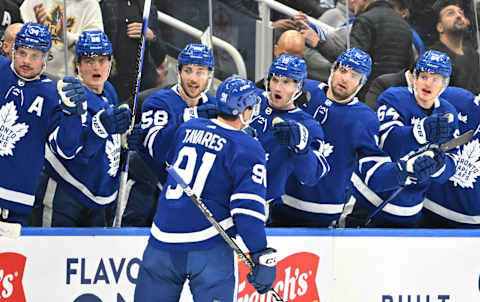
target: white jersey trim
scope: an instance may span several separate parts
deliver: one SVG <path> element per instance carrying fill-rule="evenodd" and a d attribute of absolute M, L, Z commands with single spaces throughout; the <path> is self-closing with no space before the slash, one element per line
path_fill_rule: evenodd
<path fill-rule="evenodd" d="M 459 223 L 470 224 L 480 224 L 480 216 L 476 216 L 468 215 L 456 212 L 450 209 L 446 208 L 427 198 L 424 198 L 424 207 L 429 210 L 436 214 L 445 218 Z"/>
<path fill-rule="evenodd" d="M 311 202 L 303 201 L 294 197 L 286 194 L 282 196 L 283 203 L 293 208 L 307 212 L 318 214 L 338 214 L 342 213 L 344 207 L 344 203 L 338 204 L 328 204 L 322 203 L 322 204 Z"/>
<path fill-rule="evenodd" d="M 200 231 L 191 232 L 185 233 L 170 233 L 161 231 L 155 224 L 154 222 L 151 228 L 151 233 L 154 238 L 162 242 L 169 243 L 190 243 L 204 241 L 209 239 L 219 234 L 217 230 L 212 226 L 209 227 Z M 234 225 L 232 217 L 229 217 L 219 222 L 225 231 Z"/>
<path fill-rule="evenodd" d="M 352 182 L 355 187 L 365 198 L 368 201 L 376 207 L 380 206 L 384 202 L 381 198 L 367 186 L 363 182 L 357 174 L 353 173 L 351 179 Z M 414 206 L 403 206 L 395 205 L 388 202 L 382 210 L 382 211 L 393 215 L 406 217 L 413 216 L 417 214 L 422 210 L 423 206 L 423 202 L 422 202 Z"/>
<path fill-rule="evenodd" d="M 95 196 L 84 184 L 80 182 L 73 176 L 70 173 L 63 165 L 55 156 L 48 146 L 46 144 L 45 153 L 45 159 L 49 162 L 59 175 L 62 178 L 68 183 L 77 189 L 88 198 L 94 202 L 100 205 L 106 205 L 115 201 L 117 197 L 118 190 L 109 196 Z"/>
<path fill-rule="evenodd" d="M 259 196 L 259 195 L 247 193 L 238 193 L 231 195 L 230 201 L 232 201 L 239 199 L 253 200 L 258 202 L 262 204 L 264 207 L 266 204 L 266 203 L 265 199 Z"/>
<path fill-rule="evenodd" d="M 33 206 L 35 197 L 34 195 L 24 193 L 7 189 L 6 188 L 0 187 L 0 198 L 6 200 L 17 203 L 23 204 L 29 206 Z"/>
<path fill-rule="evenodd" d="M 230 212 L 232 216 L 236 215 L 237 214 L 241 214 L 251 216 L 260 220 L 263 222 L 266 222 L 266 216 L 261 213 L 258 212 L 253 210 L 241 208 L 235 208 L 230 211 Z"/>

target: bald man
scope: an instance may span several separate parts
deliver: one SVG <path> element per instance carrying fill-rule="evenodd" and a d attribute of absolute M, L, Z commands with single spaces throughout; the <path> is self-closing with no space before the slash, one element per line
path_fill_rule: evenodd
<path fill-rule="evenodd" d="M 274 53 L 275 59 L 283 54 L 288 54 L 293 55 L 304 58 L 305 40 L 303 36 L 299 31 L 293 30 L 287 30 L 281 35 L 277 42 L 274 46 Z"/>
<path fill-rule="evenodd" d="M 11 59 L 11 50 L 13 46 L 15 38 L 18 32 L 19 32 L 23 25 L 23 23 L 16 23 L 9 25 L 6 29 L 4 33 L 4 40 L 2 44 L 2 49 L 4 53 L 4 54 L 7 58 Z"/>

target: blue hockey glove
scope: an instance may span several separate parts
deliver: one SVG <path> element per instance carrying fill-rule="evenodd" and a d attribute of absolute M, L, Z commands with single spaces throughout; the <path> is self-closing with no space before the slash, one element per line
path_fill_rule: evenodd
<path fill-rule="evenodd" d="M 325 42 L 327 38 L 327 34 L 325 30 L 320 27 L 319 27 L 314 24 L 310 22 L 308 22 L 308 26 L 314 30 L 317 34 L 320 40 L 320 42 Z"/>
<path fill-rule="evenodd" d="M 261 294 L 268 292 L 272 287 L 273 282 L 275 281 L 276 275 L 276 250 L 272 248 L 266 248 L 264 249 L 250 254 L 252 260 L 254 264 L 253 270 L 247 276 L 249 283 Z"/>
<path fill-rule="evenodd" d="M 446 158 L 445 153 L 435 146 L 436 147 L 422 148 L 417 151 L 411 152 L 397 161 L 397 174 L 400 185 L 407 185 L 415 183 L 419 183 L 425 181 L 431 177 L 435 177 L 441 174 L 445 168 L 445 160 Z"/>
<path fill-rule="evenodd" d="M 307 128 L 301 124 L 292 120 L 282 121 L 283 122 L 274 123 L 272 130 L 279 143 L 279 144 L 288 146 L 288 148 L 298 154 L 304 154 L 308 152 L 310 144 L 311 139 Z"/>
<path fill-rule="evenodd" d="M 201 117 L 202 118 L 208 118 L 208 119 L 217 117 L 218 113 L 216 104 L 208 103 L 197 106 L 185 108 L 183 113 L 180 117 L 180 122 L 182 123 L 188 121 L 192 119 Z"/>
<path fill-rule="evenodd" d="M 413 133 L 418 143 L 421 144 L 431 143 L 436 144 L 440 144 L 450 139 L 453 128 L 453 121 L 452 117 L 446 116 L 441 116 L 437 114 L 434 114 L 430 116 L 425 118 L 414 124 Z"/>
<path fill-rule="evenodd" d="M 129 150 L 134 151 L 141 151 L 145 149 L 144 144 L 144 142 L 147 132 L 145 129 L 142 129 L 140 124 L 136 124 L 132 130 L 127 136 L 127 146 Z"/>
<path fill-rule="evenodd" d="M 85 89 L 81 83 L 77 78 L 71 77 L 64 77 L 63 79 L 57 82 L 57 91 L 61 97 L 61 101 L 60 105 L 63 112 L 69 115 L 81 115 L 86 112 L 87 108 L 86 95 Z"/>
<path fill-rule="evenodd" d="M 109 107 L 100 111 L 92 117 L 92 128 L 95 133 L 100 137 L 105 138 L 110 134 L 120 134 L 125 132 L 129 128 L 131 121 L 131 110 L 126 107 Z"/>

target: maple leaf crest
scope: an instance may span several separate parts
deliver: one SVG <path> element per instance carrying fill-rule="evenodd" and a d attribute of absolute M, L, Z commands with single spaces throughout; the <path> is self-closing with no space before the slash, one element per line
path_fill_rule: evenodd
<path fill-rule="evenodd" d="M 21 139 L 28 131 L 29 126 L 25 123 L 16 124 L 18 117 L 16 107 L 13 101 L 1 106 L 0 113 L 0 156 L 13 155 L 13 150 L 15 147 L 15 143 Z"/>
<path fill-rule="evenodd" d="M 326 158 L 327 157 L 333 152 L 334 146 L 328 143 L 323 141 L 319 141 L 320 143 L 319 151 L 322 156 Z"/>
<path fill-rule="evenodd" d="M 456 166 L 456 172 L 449 180 L 453 182 L 454 186 L 458 185 L 463 188 L 473 188 L 476 181 L 476 178 L 480 176 L 480 144 L 479 139 L 476 139 L 464 145 L 462 149 L 458 151 L 458 153 L 453 156 Z"/>
<path fill-rule="evenodd" d="M 105 146 L 105 153 L 106 153 L 109 160 L 109 167 L 108 174 L 114 178 L 117 174 L 119 168 L 120 160 L 120 153 L 121 141 L 119 133 L 114 135 L 112 135 L 112 141 L 111 141 L 107 139 Z"/>

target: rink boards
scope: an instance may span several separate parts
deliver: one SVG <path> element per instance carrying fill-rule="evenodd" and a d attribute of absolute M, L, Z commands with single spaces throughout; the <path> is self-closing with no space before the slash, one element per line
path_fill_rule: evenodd
<path fill-rule="evenodd" d="M 425 302 L 448 301 L 453 302 L 480 301 L 480 230 L 410 230 L 346 229 L 342 230 L 314 229 L 268 229 L 269 245 L 277 248 L 279 255 L 277 279 L 274 286 L 285 300 L 307 302 Z M 46 229 L 24 228 L 21 238 L 14 240 L 0 237 L 0 302 L 34 302 L 41 301 L 84 302 L 133 302 L 134 286 L 142 256 L 148 237 L 149 229 Z M 272 301 L 271 297 L 266 295 L 259 296 L 245 280 L 246 268 L 242 265 L 238 302 L 263 302 Z M 184 292 L 181 301 L 193 301 L 188 292 Z"/>

